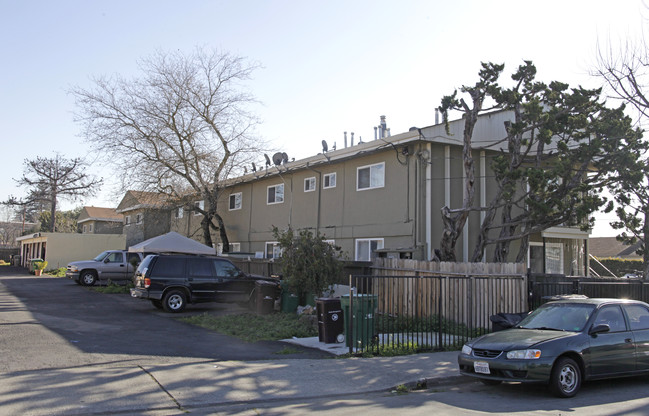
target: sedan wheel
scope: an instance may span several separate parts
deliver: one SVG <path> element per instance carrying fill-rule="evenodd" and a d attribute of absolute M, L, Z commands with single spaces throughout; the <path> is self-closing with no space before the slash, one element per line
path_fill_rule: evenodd
<path fill-rule="evenodd" d="M 164 295 L 162 307 L 167 312 L 176 313 L 181 312 L 185 308 L 187 301 L 186 296 L 184 292 L 180 290 L 171 290 Z"/>
<path fill-rule="evenodd" d="M 573 397 L 579 391 L 581 384 L 581 372 L 577 363 L 569 358 L 565 357 L 558 360 L 553 368 L 550 383 L 550 388 L 556 396 L 563 398 Z"/>
<path fill-rule="evenodd" d="M 96 283 L 97 279 L 97 274 L 93 271 L 83 271 L 80 277 L 79 281 L 81 285 L 86 286 L 92 286 Z"/>

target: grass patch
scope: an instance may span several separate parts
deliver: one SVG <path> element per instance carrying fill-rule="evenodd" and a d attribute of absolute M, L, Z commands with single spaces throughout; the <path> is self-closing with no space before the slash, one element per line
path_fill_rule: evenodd
<path fill-rule="evenodd" d="M 280 355 L 282 355 L 297 354 L 302 352 L 294 348 L 288 347 L 286 347 L 274 353 L 275 354 Z"/>
<path fill-rule="evenodd" d="M 280 340 L 295 337 L 300 338 L 317 336 L 317 330 L 309 323 L 299 319 L 298 315 L 283 313 L 275 313 L 267 315 L 258 315 L 250 313 L 222 316 L 215 316 L 205 313 L 203 314 L 179 319 L 184 322 L 195 325 L 224 334 L 234 336 L 248 342 L 253 342 L 265 340 Z"/>

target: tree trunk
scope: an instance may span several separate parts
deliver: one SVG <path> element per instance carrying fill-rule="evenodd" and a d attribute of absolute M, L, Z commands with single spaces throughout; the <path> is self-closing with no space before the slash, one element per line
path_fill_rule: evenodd
<path fill-rule="evenodd" d="M 223 253 L 230 253 L 229 240 L 224 222 L 221 216 L 217 213 L 215 213 L 214 218 L 217 221 L 220 239 L 223 247 L 222 250 Z"/>
<path fill-rule="evenodd" d="M 51 206 L 50 212 L 51 214 L 51 220 L 50 231 L 54 233 L 56 230 L 56 216 L 57 200 L 57 196 L 55 192 L 52 193 Z"/>

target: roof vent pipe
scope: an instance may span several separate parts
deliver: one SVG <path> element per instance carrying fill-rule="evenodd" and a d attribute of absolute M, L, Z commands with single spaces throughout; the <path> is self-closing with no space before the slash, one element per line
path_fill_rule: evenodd
<path fill-rule="evenodd" d="M 351 146 L 354 146 L 354 132 L 351 132 Z"/>
<path fill-rule="evenodd" d="M 374 129 L 374 140 L 377 140 L 378 137 L 377 134 L 378 127 L 375 126 Z"/>
<path fill-rule="evenodd" d="M 435 108 L 435 124 L 439 124 L 439 109 L 437 108 Z"/>
<path fill-rule="evenodd" d="M 387 128 L 387 137 L 391 137 L 391 133 L 390 128 Z"/>
<path fill-rule="evenodd" d="M 346 149 L 348 145 L 347 138 L 347 133 L 345 130 L 344 135 L 344 146 Z"/>

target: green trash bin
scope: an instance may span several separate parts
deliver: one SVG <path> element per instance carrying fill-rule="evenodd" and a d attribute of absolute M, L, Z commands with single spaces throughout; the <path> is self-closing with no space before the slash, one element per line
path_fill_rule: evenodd
<path fill-rule="evenodd" d="M 285 313 L 296 313 L 299 301 L 299 297 L 297 295 L 290 293 L 284 285 L 284 281 L 280 281 L 281 293 L 280 298 L 281 296 L 281 311 Z"/>
<path fill-rule="evenodd" d="M 375 323 L 374 319 L 377 307 L 378 299 L 378 295 L 364 294 L 353 295 L 352 311 L 350 315 L 350 295 L 343 295 L 340 300 L 344 315 L 344 330 L 346 346 L 357 348 L 366 348 L 371 342 L 375 334 Z M 353 318 L 353 323 L 350 334 L 350 318 Z"/>

